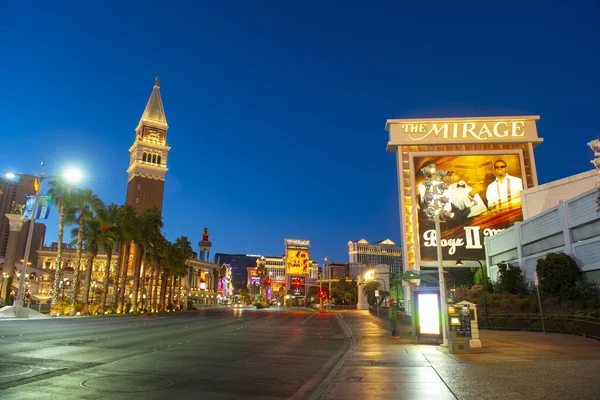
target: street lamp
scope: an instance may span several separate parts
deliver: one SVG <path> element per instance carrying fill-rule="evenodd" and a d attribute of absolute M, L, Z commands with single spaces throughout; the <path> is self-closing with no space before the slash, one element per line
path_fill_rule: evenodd
<path fill-rule="evenodd" d="M 91 302 L 93 305 L 95 291 L 97 286 L 97 285 L 96 281 L 93 281 L 91 285 L 90 284 L 92 292 L 91 298 Z"/>
<path fill-rule="evenodd" d="M 487 306 L 486 291 L 487 275 L 484 271 L 484 269 L 483 265 L 480 260 L 472 259 L 465 259 L 463 260 L 470 261 L 475 261 L 479 263 L 481 271 L 483 291 L 484 301 L 484 306 L 485 324 L 485 328 L 488 329 L 488 311 Z M 455 266 L 464 266 L 462 260 L 457 260 L 455 264 Z"/>
<path fill-rule="evenodd" d="M 448 187 L 444 181 L 444 177 L 452 176 L 452 171 L 438 170 L 435 167 L 427 166 L 421 169 L 426 178 L 424 182 L 425 189 L 424 198 L 427 207 L 424 211 L 427 218 L 434 221 L 436 230 L 436 235 L 435 239 L 436 243 L 441 305 L 441 314 L 443 337 L 443 346 L 448 346 L 448 328 L 447 299 L 443 266 L 440 223 L 444 221 L 448 218 L 452 218 L 454 214 L 450 212 L 450 199 L 447 194 Z"/>
<path fill-rule="evenodd" d="M 37 189 L 36 187 L 34 206 L 32 210 L 29 229 L 27 239 L 25 250 L 24 259 L 22 266 L 22 271 L 17 294 L 17 298 L 13 305 L 22 307 L 23 306 L 25 275 L 29 261 L 31 246 L 39 202 L 39 199 L 42 187 L 43 180 L 57 177 L 55 176 L 45 176 L 44 174 L 45 162 L 41 162 L 41 176 L 34 176 L 34 178 L 37 182 Z M 73 169 L 68 169 L 60 176 L 68 181 L 75 182 L 81 178 L 81 173 Z M 9 178 L 15 178 L 24 174 L 8 172 L 4 175 Z"/>
<path fill-rule="evenodd" d="M 64 293 L 65 287 L 70 287 L 71 283 L 69 279 L 67 278 L 63 278 L 59 283 L 59 287 L 60 287 L 62 291 L 61 294 L 61 298 L 64 302 Z"/>

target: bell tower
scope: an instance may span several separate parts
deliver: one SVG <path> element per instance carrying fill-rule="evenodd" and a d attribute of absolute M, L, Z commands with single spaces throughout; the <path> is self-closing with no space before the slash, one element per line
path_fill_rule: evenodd
<path fill-rule="evenodd" d="M 135 130 L 136 134 L 135 141 L 129 150 L 130 154 L 130 164 L 127 170 L 128 176 L 128 184 L 126 202 L 140 212 L 149 207 L 156 207 L 162 211 L 165 175 L 167 171 L 167 162 L 169 147 L 166 143 L 166 137 L 168 126 L 163 107 L 160 91 L 160 80 L 157 76 L 151 95 L 142 116 Z"/>

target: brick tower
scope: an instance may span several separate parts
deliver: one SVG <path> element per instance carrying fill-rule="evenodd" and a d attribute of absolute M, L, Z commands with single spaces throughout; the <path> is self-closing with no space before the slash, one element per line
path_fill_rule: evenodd
<path fill-rule="evenodd" d="M 166 136 L 168 128 L 160 93 L 160 80 L 156 77 L 156 82 L 142 116 L 135 130 L 136 138 L 129 150 L 130 154 L 130 164 L 127 170 L 128 174 L 128 183 L 126 203 L 134 207 L 138 212 L 142 212 L 145 208 L 156 207 L 162 211 L 165 175 L 167 171 L 167 158 L 170 148 L 166 143 Z"/>

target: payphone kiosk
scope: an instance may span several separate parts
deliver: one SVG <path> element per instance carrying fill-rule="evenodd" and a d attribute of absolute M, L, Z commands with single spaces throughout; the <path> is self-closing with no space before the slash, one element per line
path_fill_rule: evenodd
<path fill-rule="evenodd" d="M 470 353 L 470 340 L 472 336 L 471 325 L 471 316 L 469 304 L 448 304 L 448 311 L 449 335 L 448 337 L 450 353 Z"/>

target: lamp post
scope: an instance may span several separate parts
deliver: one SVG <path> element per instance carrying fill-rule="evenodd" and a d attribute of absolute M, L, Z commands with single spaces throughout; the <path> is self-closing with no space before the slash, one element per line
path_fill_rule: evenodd
<path fill-rule="evenodd" d="M 487 306 L 486 291 L 487 275 L 484 271 L 484 269 L 483 265 L 480 260 L 472 259 L 465 259 L 463 260 L 470 261 L 475 261 L 479 263 L 481 272 L 482 280 L 483 291 L 484 305 L 485 324 L 485 328 L 487 329 L 489 328 L 488 323 L 488 311 Z M 457 260 L 455 264 L 457 266 L 463 266 L 462 260 Z"/>
<path fill-rule="evenodd" d="M 34 176 L 34 178 L 37 182 L 37 187 L 35 193 L 35 198 L 34 205 L 32 210 L 29 228 L 27 238 L 21 275 L 17 294 L 17 298 L 13 305 L 20 307 L 23 307 L 25 275 L 27 270 L 31 248 L 31 246 L 40 197 L 42 186 L 42 182 L 46 179 L 54 178 L 55 176 L 44 176 L 45 162 L 41 162 L 41 172 L 40 176 Z M 66 179 L 74 181 L 79 180 L 80 176 L 81 176 L 79 172 L 75 170 L 69 170 L 64 176 Z M 9 178 L 14 178 L 21 175 L 9 172 L 5 174 Z"/>
<path fill-rule="evenodd" d="M 443 267 L 443 262 L 441 240 L 441 231 L 440 224 L 448 218 L 452 218 L 454 214 L 449 211 L 450 205 L 450 200 L 447 195 L 447 191 L 448 187 L 444 181 L 444 177 L 451 176 L 453 171 L 437 170 L 435 167 L 427 166 L 421 169 L 426 178 L 424 184 L 425 188 L 424 199 L 427 206 L 425 213 L 427 217 L 435 222 L 436 238 L 435 236 L 437 255 L 438 269 L 440 292 L 443 341 L 442 346 L 448 346 L 448 328 L 447 299 L 445 281 Z"/>
<path fill-rule="evenodd" d="M 93 281 L 91 285 L 90 284 L 92 292 L 91 297 L 91 302 L 93 305 L 95 291 L 97 286 L 97 285 L 96 281 Z"/>
<path fill-rule="evenodd" d="M 331 270 L 330 263 L 327 256 L 325 258 L 325 264 L 327 268 L 328 284 L 328 307 L 329 313 L 331 310 L 331 278 L 332 280 L 331 274 Z"/>

